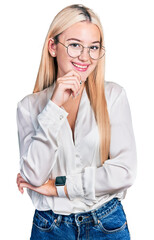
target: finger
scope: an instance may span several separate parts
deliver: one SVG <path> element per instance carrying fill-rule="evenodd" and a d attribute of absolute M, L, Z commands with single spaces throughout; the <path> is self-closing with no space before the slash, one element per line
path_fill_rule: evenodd
<path fill-rule="evenodd" d="M 78 88 L 77 90 L 74 84 L 64 84 L 66 83 L 62 84 L 63 91 L 70 89 L 73 93 L 74 98 L 77 93 L 78 91 Z"/>
<path fill-rule="evenodd" d="M 81 77 L 79 73 L 74 70 L 69 71 L 67 74 L 63 75 L 65 76 L 77 76 L 80 81 Z"/>
<path fill-rule="evenodd" d="M 18 185 L 18 190 L 22 193 L 24 193 L 24 191 L 22 187 L 20 186 L 22 185 Z"/>
<path fill-rule="evenodd" d="M 59 84 L 62 84 L 61 88 L 62 86 L 62 89 L 65 85 L 65 90 L 66 90 L 68 85 L 70 85 L 74 86 L 75 90 L 76 89 L 75 93 L 79 92 L 80 88 L 79 83 L 79 81 L 77 85 L 77 82 L 70 80 L 69 81 L 65 80 L 66 81 L 59 81 Z"/>
<path fill-rule="evenodd" d="M 26 183 L 24 180 L 19 180 L 17 184 L 18 186 L 18 187 L 23 183 L 27 184 Z"/>
<path fill-rule="evenodd" d="M 81 86 L 80 81 L 76 76 L 66 76 L 68 77 L 65 76 L 63 77 L 62 77 L 58 79 L 57 80 L 58 84 L 60 82 L 66 82 L 68 80 L 76 83 L 79 89 L 80 89 Z"/>
<path fill-rule="evenodd" d="M 25 179 L 22 178 L 21 175 L 17 177 L 17 183 L 18 185 L 20 181 L 22 181 L 26 182 Z"/>
<path fill-rule="evenodd" d="M 22 188 L 18 188 L 19 191 L 23 194 L 24 193 L 24 189 Z"/>
<path fill-rule="evenodd" d="M 16 182 L 17 184 L 18 185 L 20 177 L 21 176 L 17 176 Z"/>
<path fill-rule="evenodd" d="M 19 187 L 23 182 L 23 184 L 27 184 L 27 182 L 20 176 L 19 178 L 18 176 L 18 182 L 17 180 L 18 189 Z"/>
<path fill-rule="evenodd" d="M 68 81 L 60 81 L 59 84 L 59 88 L 63 91 L 65 91 L 69 89 L 73 90 L 74 94 L 75 93 L 79 91 L 78 85 L 75 83 L 77 82 L 71 81 L 66 82 Z"/>
<path fill-rule="evenodd" d="M 24 188 L 34 189 L 33 188 L 33 186 L 26 182 L 21 182 L 18 187 L 19 190 L 22 194 L 24 192 Z"/>
<path fill-rule="evenodd" d="M 19 172 L 17 175 L 17 177 L 16 181 L 21 178 L 23 179 L 23 178 Z"/>
<path fill-rule="evenodd" d="M 18 178 L 21 176 L 19 172 L 17 175 L 16 182 L 17 183 Z"/>
<path fill-rule="evenodd" d="M 19 186 L 19 187 L 23 189 L 24 188 L 30 188 L 31 185 L 25 182 L 21 182 Z"/>
<path fill-rule="evenodd" d="M 68 80 L 72 81 L 76 83 L 79 89 L 80 89 L 81 86 L 80 81 L 76 76 L 69 76 L 67 77 L 62 77 L 64 78 L 60 79 L 61 82 L 61 80 L 65 82 Z"/>

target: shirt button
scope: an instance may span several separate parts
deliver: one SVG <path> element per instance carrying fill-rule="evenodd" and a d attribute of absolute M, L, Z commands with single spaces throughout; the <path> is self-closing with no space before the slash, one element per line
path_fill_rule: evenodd
<path fill-rule="evenodd" d="M 62 115 L 59 116 L 60 120 L 62 120 L 64 116 Z"/>
<path fill-rule="evenodd" d="M 78 219 L 80 222 L 84 219 L 83 218 L 82 216 L 79 216 Z"/>

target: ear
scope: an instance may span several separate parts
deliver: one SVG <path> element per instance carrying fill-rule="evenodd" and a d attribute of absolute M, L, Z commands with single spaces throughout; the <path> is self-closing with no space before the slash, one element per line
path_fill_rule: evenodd
<path fill-rule="evenodd" d="M 49 38 L 48 43 L 48 50 L 50 54 L 52 57 L 56 57 L 56 44 L 54 43 L 54 39 L 53 38 Z"/>

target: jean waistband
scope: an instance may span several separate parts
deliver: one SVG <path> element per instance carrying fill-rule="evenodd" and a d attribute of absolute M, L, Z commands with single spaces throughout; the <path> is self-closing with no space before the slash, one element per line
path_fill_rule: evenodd
<path fill-rule="evenodd" d="M 106 203 L 101 206 L 100 208 L 91 210 L 91 211 L 77 213 L 73 213 L 69 215 L 62 215 L 56 214 L 51 210 L 48 211 L 54 218 L 58 220 L 58 222 L 66 222 L 72 224 L 81 224 L 93 221 L 97 224 L 97 218 L 102 217 L 104 217 L 111 211 L 119 204 L 121 204 L 119 200 L 117 198 L 113 198 L 113 199 Z"/>

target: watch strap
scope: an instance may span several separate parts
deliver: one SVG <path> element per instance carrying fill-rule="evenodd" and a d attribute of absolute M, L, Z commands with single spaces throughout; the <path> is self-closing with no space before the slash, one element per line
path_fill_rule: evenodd
<path fill-rule="evenodd" d="M 64 190 L 64 186 L 56 186 L 58 195 L 60 197 L 64 197 L 62 198 L 66 197 L 65 191 Z"/>

